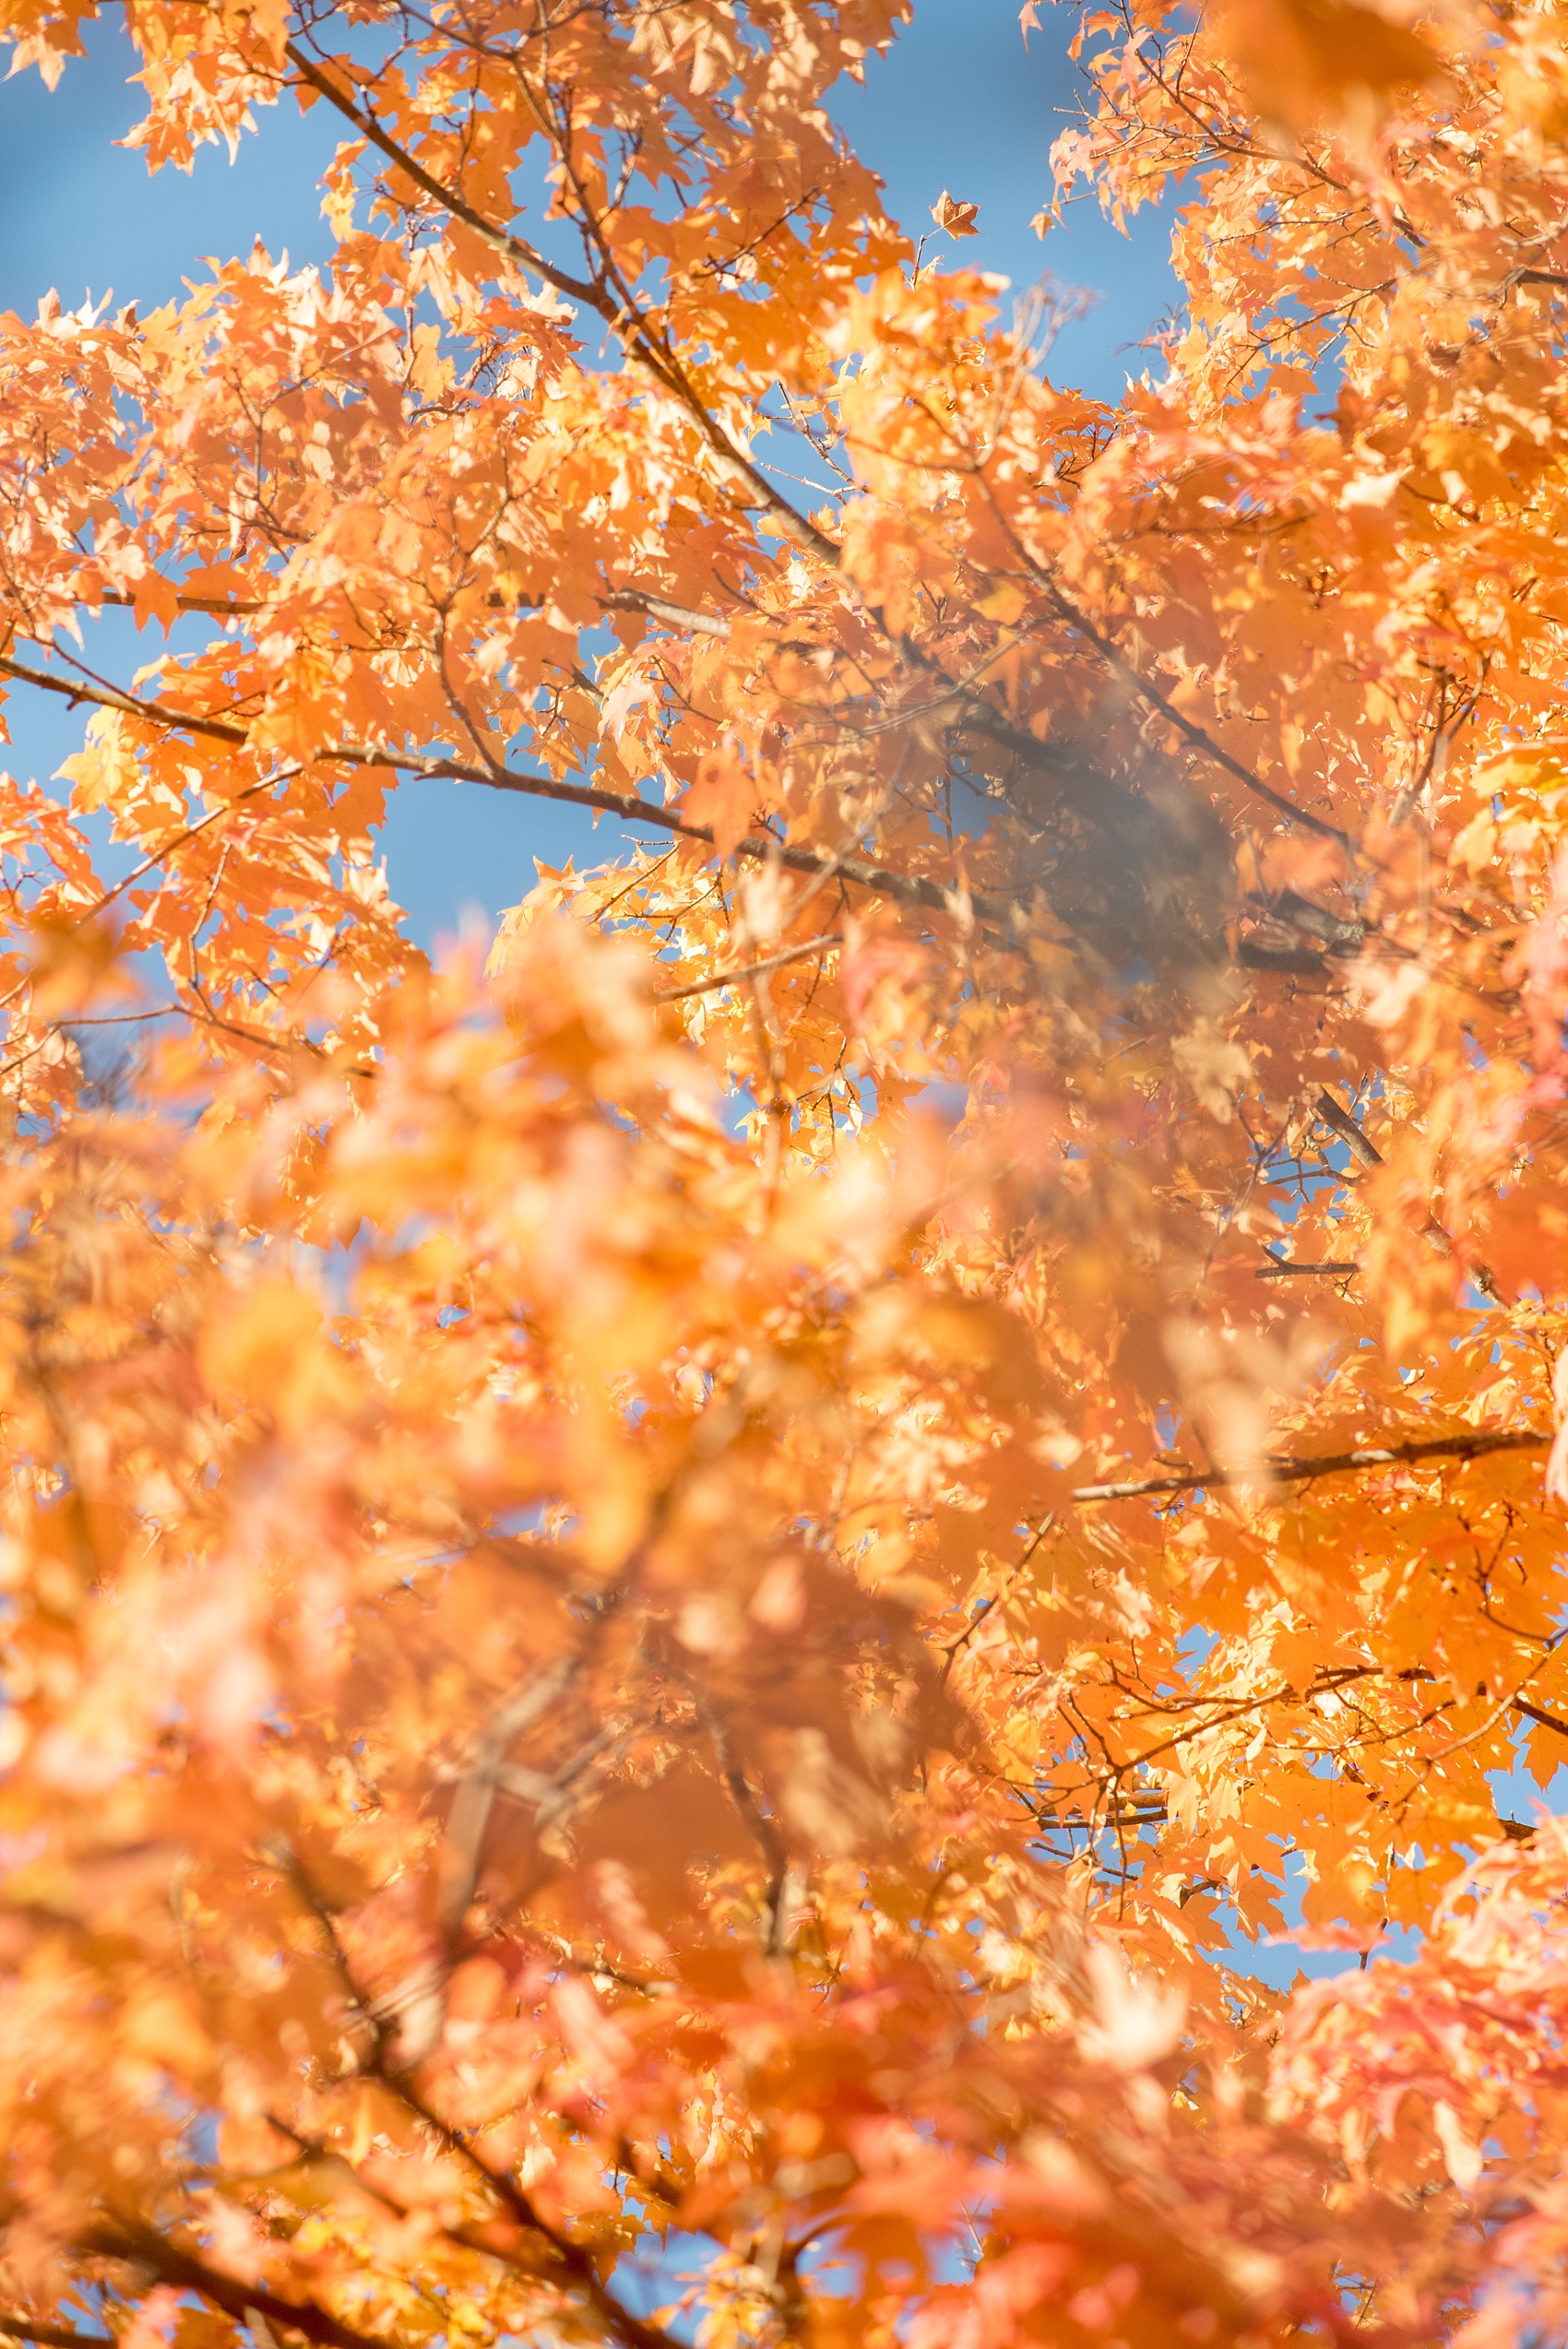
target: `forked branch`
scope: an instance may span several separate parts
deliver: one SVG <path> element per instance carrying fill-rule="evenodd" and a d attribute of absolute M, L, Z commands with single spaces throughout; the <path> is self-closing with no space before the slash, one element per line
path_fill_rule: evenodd
<path fill-rule="evenodd" d="M 526 242 L 486 219 L 457 193 L 434 178 L 296 42 L 285 43 L 286 55 L 302 77 L 427 197 L 493 249 L 539 276 L 556 291 L 591 310 L 619 337 L 683 409 L 721 467 L 742 489 L 749 503 L 765 510 L 784 537 L 832 567 L 840 559 L 835 544 L 784 498 L 735 443 L 695 392 L 674 355 L 657 339 L 639 311 L 614 298 L 602 279 L 580 279 L 562 270 Z"/>

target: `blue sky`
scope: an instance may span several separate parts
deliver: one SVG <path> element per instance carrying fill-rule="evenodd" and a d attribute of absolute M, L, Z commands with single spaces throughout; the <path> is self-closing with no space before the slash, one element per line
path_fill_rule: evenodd
<path fill-rule="evenodd" d="M 1046 274 L 1089 295 L 1089 308 L 1063 333 L 1051 366 L 1055 379 L 1111 396 L 1145 363 L 1139 343 L 1176 293 L 1166 258 L 1168 227 L 1152 217 L 1129 242 L 1085 204 L 1042 244 L 1028 224 L 1050 193 L 1049 148 L 1074 104 L 1076 77 L 1065 53 L 1077 12 L 1059 7 L 1025 48 L 1013 0 L 917 0 L 915 24 L 860 88 L 845 84 L 836 108 L 858 148 L 888 183 L 896 210 L 918 233 L 943 190 L 980 206 L 980 236 L 961 248 L 964 258 L 1006 276 L 1019 294 Z M 153 305 L 205 274 L 204 259 L 248 252 L 255 239 L 299 263 L 330 261 L 331 239 L 320 216 L 317 178 L 336 141 L 325 109 L 302 117 L 291 105 L 265 112 L 232 165 L 224 148 L 204 149 L 192 172 L 149 175 L 140 153 L 115 146 L 141 113 L 129 46 L 115 17 L 89 28 L 89 57 L 70 63 L 53 93 L 30 71 L 0 84 L 0 307 L 30 317 L 51 289 L 71 308 L 88 297 Z M 614 836 L 576 813 L 417 780 L 400 788 L 384 837 L 392 890 L 426 943 L 477 912 L 490 921 L 533 884 L 533 860 L 596 862 L 615 852 Z M 83 715 L 18 689 L 6 709 L 14 742 L 0 763 L 44 781 L 80 741 Z M 160 641 L 136 638 L 125 615 L 110 615 L 97 635 L 91 655 L 100 671 L 125 680 Z"/>

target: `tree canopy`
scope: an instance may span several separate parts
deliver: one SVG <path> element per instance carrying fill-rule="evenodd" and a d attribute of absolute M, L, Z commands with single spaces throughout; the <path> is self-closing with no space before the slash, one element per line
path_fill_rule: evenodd
<path fill-rule="evenodd" d="M 127 0 L 153 169 L 309 106 L 337 119 L 329 272 L 235 256 L 171 305 L 0 318 L 0 683 L 85 712 L 63 779 L 4 779 L 0 1583 L 0 2334 L 167 2347 L 967 2349 L 1548 2343 L 1568 2323 L 1568 1830 L 1500 1785 L 1568 1762 L 1568 31 L 1546 1 L 1123 0 L 1081 17 L 1082 113 L 1039 163 L 1043 267 L 1063 203 L 1170 207 L 1184 304 L 1116 406 L 1054 379 L 1058 303 L 966 267 L 964 190 L 902 223 L 834 125 L 827 93 L 897 35 L 909 0 Z M 389 794 L 431 782 L 591 808 L 647 846 L 540 876 L 492 943 L 435 963 L 409 939 L 376 848 Z M 71 87 L 82 0 L 4 0 L 14 64 Z M 1348 1970 L 1270 1988 L 1254 1947 L 1291 1927 Z M 87 624 L 123 606 L 143 630 L 141 668 L 103 671 Z"/>

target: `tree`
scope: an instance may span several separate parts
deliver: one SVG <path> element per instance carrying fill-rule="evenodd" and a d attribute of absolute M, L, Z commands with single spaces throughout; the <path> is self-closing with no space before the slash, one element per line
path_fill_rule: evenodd
<path fill-rule="evenodd" d="M 1338 0 L 1236 0 L 1206 18 L 1142 0 L 1083 18 L 1086 105 L 1053 169 L 1122 215 L 1174 191 L 1186 314 L 1116 409 L 1052 383 L 1048 302 L 1016 316 L 951 241 L 923 258 L 830 125 L 824 93 L 897 32 L 902 0 L 466 0 L 463 6 L 128 0 L 155 168 L 300 102 L 340 116 L 331 276 L 234 259 L 174 308 L 0 321 L 6 682 L 89 706 L 68 800 L 6 780 L 5 1667 L 0 2105 L 6 2122 L 0 2331 L 43 2343 L 561 2342 L 992 2344 L 1547 2340 L 1568 2317 L 1563 1829 L 1497 1809 L 1495 1774 L 1568 1760 L 1564 1294 L 1568 49 L 1554 14 L 1492 0 L 1411 20 Z M 480 969 L 410 946 L 375 858 L 386 793 L 429 777 L 600 809 L 650 842 L 597 872 L 545 872 Z M 1308 1931 L 1362 1966 L 1277 1994 L 1248 1947 L 1285 1925 L 1288 1879 Z M 69 76 L 82 10 L 9 0 L 15 61 Z M 166 642 L 137 675 L 97 674 L 79 623 L 120 604 Z M 111 886 L 82 822 L 98 810 L 136 864 Z M 804 450 L 835 495 L 794 502 Z"/>

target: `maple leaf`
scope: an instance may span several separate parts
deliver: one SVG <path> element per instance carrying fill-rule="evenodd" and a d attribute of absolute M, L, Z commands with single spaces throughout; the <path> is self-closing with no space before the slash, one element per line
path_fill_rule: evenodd
<path fill-rule="evenodd" d="M 1364 136 L 1400 86 L 1431 83 L 1442 77 L 1442 64 L 1423 41 L 1391 15 L 1348 0 L 1226 0 L 1222 34 L 1239 61 L 1247 91 L 1264 115 L 1298 132 L 1336 117 Z"/>
<path fill-rule="evenodd" d="M 600 732 L 619 743 L 636 711 L 653 698 L 653 689 L 646 678 L 634 670 L 622 674 L 604 694 L 600 706 Z"/>
<path fill-rule="evenodd" d="M 707 754 L 699 764 L 695 778 L 683 797 L 682 814 L 688 823 L 710 828 L 715 848 L 720 859 L 728 859 L 751 828 L 757 789 L 742 760 L 731 749 Z"/>
<path fill-rule="evenodd" d="M 975 224 L 978 217 L 979 205 L 958 202 L 944 190 L 931 210 L 931 215 L 939 229 L 955 237 L 976 235 L 979 231 Z"/>

